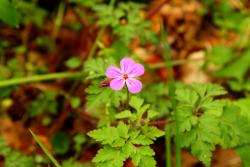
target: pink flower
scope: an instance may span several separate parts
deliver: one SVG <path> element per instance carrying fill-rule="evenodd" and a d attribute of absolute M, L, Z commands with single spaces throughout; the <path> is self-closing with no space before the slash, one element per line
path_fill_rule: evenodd
<path fill-rule="evenodd" d="M 116 90 L 120 90 L 124 87 L 125 83 L 129 91 L 130 92 L 134 94 L 140 92 L 142 88 L 142 83 L 137 79 L 134 78 L 140 76 L 144 73 L 144 68 L 141 64 L 137 63 L 136 63 L 130 58 L 124 57 L 120 62 L 121 69 L 117 68 L 117 67 L 112 65 L 107 68 L 106 73 L 105 73 L 108 78 L 112 79 L 110 83 L 110 85 L 111 89 Z"/>

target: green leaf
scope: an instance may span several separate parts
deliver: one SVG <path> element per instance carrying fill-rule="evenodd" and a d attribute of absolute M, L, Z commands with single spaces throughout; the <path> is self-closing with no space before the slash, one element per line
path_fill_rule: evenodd
<path fill-rule="evenodd" d="M 223 65 L 229 62 L 230 62 L 230 61 L 234 55 L 233 50 L 232 48 L 228 48 L 220 45 L 219 45 L 212 47 L 212 48 L 208 54 L 208 60 L 215 64 L 216 65 Z"/>
<path fill-rule="evenodd" d="M 100 149 L 93 160 L 93 162 L 98 163 L 100 163 L 96 166 L 106 166 L 108 162 L 109 166 L 116 167 L 121 167 L 123 166 L 123 162 L 125 161 L 127 157 L 125 153 L 122 152 L 118 149 L 113 148 L 108 146 L 106 146 L 102 149 Z M 102 164 L 103 163 L 105 164 Z"/>
<path fill-rule="evenodd" d="M 143 106 L 138 110 L 137 111 L 136 116 L 137 114 L 137 119 L 140 120 L 146 111 L 149 109 L 150 105 L 148 104 L 147 104 Z"/>
<path fill-rule="evenodd" d="M 178 88 L 175 93 L 176 95 L 176 99 L 179 101 L 183 102 L 183 104 L 190 105 L 190 106 L 194 106 L 199 98 L 198 94 L 194 91 L 190 90 L 192 89 L 186 88 Z"/>
<path fill-rule="evenodd" d="M 141 107 L 143 104 L 144 100 L 136 96 L 132 96 L 129 102 L 129 105 L 138 111 L 139 111 Z"/>
<path fill-rule="evenodd" d="M 78 108 L 81 104 L 81 99 L 78 97 L 70 97 L 70 101 L 71 105 L 74 109 Z"/>
<path fill-rule="evenodd" d="M 227 92 L 223 87 L 217 84 L 213 84 L 210 83 L 206 84 L 207 90 L 207 94 L 205 95 L 210 96 L 217 96 L 226 94 Z"/>
<path fill-rule="evenodd" d="M 135 147 L 132 143 L 128 142 L 122 147 L 122 153 L 123 151 L 126 155 L 126 157 L 128 157 L 135 152 L 136 148 Z"/>
<path fill-rule="evenodd" d="M 155 167 L 156 165 L 156 163 L 153 157 L 151 157 L 155 155 L 155 154 L 153 150 L 148 146 L 139 146 L 141 147 L 136 147 L 135 153 L 130 156 L 131 157 L 134 164 L 135 165 L 141 167 L 143 167 L 145 165 L 148 167 Z M 147 162 L 149 163 L 147 164 L 145 164 L 145 159 L 146 161 Z M 150 162 L 147 161 L 152 161 Z"/>
<path fill-rule="evenodd" d="M 111 93 L 112 93 L 110 89 L 108 88 L 102 88 L 98 86 L 100 85 L 92 85 L 94 86 L 89 86 L 86 90 L 87 94 L 88 92 L 89 94 L 87 97 L 87 111 L 89 111 L 93 109 L 99 105 L 104 103 L 105 102 L 109 99 Z"/>
<path fill-rule="evenodd" d="M 142 96 L 147 104 L 150 104 L 150 109 L 154 110 L 159 112 L 159 116 L 165 115 L 169 114 L 169 110 L 171 106 L 171 103 L 169 99 L 168 101 L 168 90 L 169 88 L 167 84 L 165 83 L 154 83 L 156 84 L 151 84 L 147 85 L 144 89 L 148 91 L 142 91 Z M 154 96 L 151 95 L 154 94 Z M 148 118 L 151 119 L 153 118 Z"/>
<path fill-rule="evenodd" d="M 92 131 L 88 133 L 89 136 L 93 138 L 97 141 L 102 143 L 103 145 L 108 144 L 113 147 L 122 147 L 125 143 L 125 142 L 129 136 L 128 134 L 129 130 L 129 126 L 123 123 L 124 122 L 119 122 L 118 126 L 117 128 L 113 127 L 105 127 L 95 130 Z"/>
<path fill-rule="evenodd" d="M 81 59 L 78 57 L 73 57 L 69 59 L 65 62 L 65 65 L 70 68 L 77 68 L 81 66 Z"/>
<path fill-rule="evenodd" d="M 250 158 L 249 156 L 250 144 L 246 145 L 243 145 L 235 148 L 235 150 L 240 156 L 242 163 L 243 167 L 247 167 L 250 166 Z"/>
<path fill-rule="evenodd" d="M 12 0 L 13 4 L 15 4 L 15 6 L 19 13 L 18 18 L 20 21 L 21 22 L 25 24 L 33 23 L 37 26 L 42 27 L 45 19 L 48 13 L 46 10 L 40 7 L 34 2 L 23 1 L 17 0 Z"/>
<path fill-rule="evenodd" d="M 145 126 L 141 128 L 143 129 L 142 130 L 145 136 L 153 140 L 155 140 L 159 137 L 163 136 L 165 133 L 165 132 L 161 130 L 156 127 L 152 126 Z"/>
<path fill-rule="evenodd" d="M 70 138 L 66 133 L 62 132 L 58 132 L 52 137 L 51 142 L 51 144 L 53 149 L 56 154 L 61 155 L 66 153 L 69 149 L 70 144 L 71 142 Z"/>
<path fill-rule="evenodd" d="M 139 136 L 131 140 L 131 143 L 141 145 L 148 145 L 153 144 L 153 141 L 151 139 L 144 135 L 139 135 Z"/>
<path fill-rule="evenodd" d="M 90 163 L 84 163 L 75 161 L 73 158 L 70 158 L 70 159 L 63 161 L 62 166 L 63 167 L 94 167 L 94 165 Z"/>
<path fill-rule="evenodd" d="M 93 59 L 93 58 L 86 61 L 84 65 L 84 72 L 85 72 L 87 76 L 86 79 L 94 79 L 102 77 L 106 77 L 105 74 L 106 69 L 111 65 L 115 65 L 115 62 L 113 58 L 111 57 L 109 57 L 106 59 L 97 58 Z"/>
<path fill-rule="evenodd" d="M 139 146 L 141 147 L 137 147 L 136 153 L 139 154 L 149 156 L 154 156 L 155 154 L 154 150 L 151 148 L 149 147 L 151 146 Z"/>
<path fill-rule="evenodd" d="M 240 142 L 241 141 L 240 130 L 241 132 L 239 125 L 238 121 L 242 121 L 244 120 L 240 120 L 240 108 L 234 105 L 227 105 L 224 109 L 223 114 L 221 117 L 220 121 L 221 137 L 221 143 L 222 147 L 227 148 L 233 147 L 237 146 Z"/>
<path fill-rule="evenodd" d="M 32 101 L 30 105 L 28 107 L 28 115 L 32 117 L 37 116 L 41 114 L 46 111 L 50 112 L 48 113 L 56 114 L 57 112 L 58 103 L 57 103 L 56 99 L 58 94 L 54 92 L 46 92 L 39 94 L 38 98 Z"/>
<path fill-rule="evenodd" d="M 150 119 L 151 119 L 159 115 L 159 112 L 152 110 L 148 110 L 147 113 L 147 118 Z"/>
<path fill-rule="evenodd" d="M 181 137 L 185 137 L 186 141 L 183 141 L 182 146 L 186 146 L 184 147 L 190 146 L 192 154 L 197 157 L 207 166 L 209 166 L 211 162 L 212 152 L 215 148 L 216 147 L 214 146 L 218 144 L 220 140 L 220 136 L 219 121 L 215 116 L 208 114 L 203 114 L 199 120 L 199 124 L 195 127 L 191 129 L 191 131 L 184 133 L 185 134 Z M 195 142 L 192 141 L 197 141 Z"/>
<path fill-rule="evenodd" d="M 234 78 L 240 80 L 242 80 L 247 71 L 249 70 L 250 66 L 250 51 L 245 51 L 234 61 L 226 66 L 222 69 L 216 72 L 215 75 L 217 77 Z"/>
<path fill-rule="evenodd" d="M 203 99 L 203 100 L 200 106 L 201 106 L 201 108 L 205 111 L 210 113 L 211 114 L 215 114 L 213 115 L 219 116 L 221 115 L 223 111 L 223 107 L 225 106 L 225 101 L 223 100 L 214 100 L 211 98 L 205 98 L 207 99 Z"/>
<path fill-rule="evenodd" d="M 184 116 L 182 113 L 181 117 L 182 116 L 179 120 L 180 123 L 179 128 L 180 132 L 190 131 L 191 130 L 193 126 L 197 125 L 198 121 L 198 118 L 195 116 L 194 116 L 191 114 L 187 116 Z"/>
<path fill-rule="evenodd" d="M 74 142 L 78 144 L 82 144 L 86 142 L 87 141 L 87 137 L 86 136 L 82 134 L 77 134 L 79 135 L 74 136 L 73 141 L 74 139 Z"/>
<path fill-rule="evenodd" d="M 215 145 L 208 143 L 197 140 L 197 141 L 193 143 L 191 147 L 192 151 L 191 151 L 193 155 L 197 157 L 204 163 L 206 167 L 209 167 L 211 163 L 212 152 L 215 148 Z"/>
<path fill-rule="evenodd" d="M 129 126 L 122 122 L 119 122 L 117 128 L 118 133 L 121 138 L 123 138 L 127 139 L 129 137 L 128 134 L 129 130 Z"/>
<path fill-rule="evenodd" d="M 249 110 L 250 102 L 250 98 L 242 98 L 234 102 L 236 106 L 237 105 L 241 110 L 240 111 L 241 115 L 249 119 L 247 120 L 250 120 L 250 114 Z"/>
<path fill-rule="evenodd" d="M 118 133 L 117 128 L 113 127 L 105 127 L 95 130 L 89 132 L 88 135 L 89 136 L 92 138 L 93 138 L 97 141 L 102 143 L 103 145 L 107 144 L 111 144 L 116 140 L 120 137 L 119 136 Z"/>
<path fill-rule="evenodd" d="M 139 167 L 156 167 L 156 162 L 154 158 L 150 156 L 146 156 L 142 158 L 144 159 L 140 162 Z"/>
<path fill-rule="evenodd" d="M 90 0 L 69 0 L 70 3 L 75 3 L 83 6 L 90 7 L 94 7 L 96 4 L 97 6 L 96 1 Z"/>
<path fill-rule="evenodd" d="M 27 50 L 27 49 L 24 45 L 20 45 L 14 48 L 14 49 L 16 53 L 20 54 L 24 54 Z"/>
<path fill-rule="evenodd" d="M 102 105 L 108 105 L 112 106 L 117 107 L 121 104 L 120 103 L 123 93 L 122 91 L 114 91 L 108 87 L 100 87 L 99 85 L 101 81 L 100 80 L 96 80 L 96 82 L 94 82 L 85 90 L 88 94 L 87 99 L 87 103 L 86 108 L 87 106 L 87 111 L 90 111 L 94 109 L 94 108 L 97 109 Z"/>
<path fill-rule="evenodd" d="M 86 136 L 82 134 L 77 134 L 79 135 L 74 136 L 73 140 L 75 144 L 74 147 L 76 151 L 76 152 L 80 153 L 80 152 L 82 149 L 82 144 L 83 144 L 87 141 L 87 137 Z"/>
<path fill-rule="evenodd" d="M 132 115 L 131 111 L 127 110 L 126 110 L 124 111 L 123 111 L 115 115 L 117 116 L 114 116 L 118 119 L 121 119 L 130 118 Z"/>
<path fill-rule="evenodd" d="M 9 167 L 39 167 L 39 164 L 35 162 L 35 161 L 34 157 L 30 156 L 26 156 L 21 154 L 21 152 L 13 150 L 10 146 L 7 145 L 2 137 L 0 137 L 0 154 L 4 159 L 4 166 Z"/>
<path fill-rule="evenodd" d="M 18 18 L 18 14 L 15 8 L 12 3 L 12 1 L 6 0 L 1 0 L 0 3 L 0 9 L 1 13 L 0 16 L 0 20 L 1 20 L 5 23 L 11 26 L 16 27 L 18 26 L 19 22 Z"/>

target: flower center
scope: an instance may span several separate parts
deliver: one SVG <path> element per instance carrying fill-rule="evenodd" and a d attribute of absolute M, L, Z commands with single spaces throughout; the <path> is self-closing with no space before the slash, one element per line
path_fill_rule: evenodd
<path fill-rule="evenodd" d="M 128 79 L 128 74 L 123 74 L 123 77 L 125 80 Z"/>

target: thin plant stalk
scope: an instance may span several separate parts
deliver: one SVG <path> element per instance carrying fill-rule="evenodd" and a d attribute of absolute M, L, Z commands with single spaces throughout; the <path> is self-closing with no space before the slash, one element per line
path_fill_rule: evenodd
<path fill-rule="evenodd" d="M 98 43 L 100 39 L 103 35 L 105 31 L 106 27 L 107 26 L 102 26 L 104 27 L 101 27 L 100 31 L 99 31 L 96 39 L 88 55 L 88 59 L 93 57 L 95 53 L 98 46 Z"/>
<path fill-rule="evenodd" d="M 41 75 L 37 75 L 20 78 L 15 78 L 7 80 L 4 80 L 0 81 L 0 88 L 3 87 L 12 86 L 22 84 L 34 82 L 46 81 L 51 80 L 65 78 L 77 78 L 81 77 L 82 73 L 80 72 L 60 72 L 58 73 L 53 73 Z"/>
<path fill-rule="evenodd" d="M 126 105 L 128 106 L 126 106 L 129 110 L 129 105 L 130 97 L 130 93 L 127 86 L 126 85 L 127 95 L 127 104 Z"/>
<path fill-rule="evenodd" d="M 34 139 L 42 149 L 47 156 L 52 162 L 56 167 L 62 167 L 59 163 L 52 155 L 49 151 L 42 143 L 36 134 L 30 129 L 29 130 L 32 135 Z"/>
<path fill-rule="evenodd" d="M 161 25 L 161 34 L 160 32 L 161 43 L 163 54 L 165 65 L 165 66 L 167 70 L 168 76 L 169 92 L 169 96 L 171 100 L 172 104 L 172 110 L 174 113 L 175 127 L 174 125 L 175 137 L 175 143 L 176 163 L 176 167 L 181 167 L 181 151 L 180 144 L 179 133 L 178 114 L 176 108 L 176 102 L 173 97 L 174 97 L 175 93 L 175 81 L 173 75 L 173 71 L 172 66 L 168 65 L 171 64 L 172 64 L 172 62 L 170 52 L 170 47 L 166 41 L 167 39 L 167 33 L 165 29 L 164 31 L 164 27 L 162 23 Z M 167 129 L 169 134 L 166 133 L 165 137 L 166 143 L 166 160 L 171 161 L 171 142 L 169 141 L 171 137 L 172 136 L 168 136 L 171 135 L 171 125 L 165 125 L 165 129 Z M 171 162 L 167 162 L 166 166 L 169 167 L 171 167 Z"/>
<path fill-rule="evenodd" d="M 55 26 L 52 33 L 52 39 L 55 40 L 58 35 L 60 28 L 62 24 L 63 19 L 65 10 L 66 9 L 66 5 L 64 1 L 61 1 L 59 5 L 57 15 L 55 21 Z"/>
<path fill-rule="evenodd" d="M 203 61 L 207 59 L 203 58 L 194 58 L 192 59 L 187 59 L 175 60 L 171 60 L 171 64 L 170 62 L 156 63 L 148 65 L 149 68 L 154 69 L 163 68 L 167 66 L 165 65 L 170 66 L 176 66 L 188 64 L 193 63 L 199 61 Z"/>
<path fill-rule="evenodd" d="M 165 140 L 166 144 L 166 156 L 167 154 L 166 159 L 166 165 L 167 167 L 171 167 L 172 166 L 171 157 L 171 124 L 167 125 L 165 125 L 165 132 L 166 132 L 165 136 L 166 142 Z"/>
<path fill-rule="evenodd" d="M 105 31 L 106 27 L 107 26 L 102 26 L 99 32 L 98 33 L 97 37 L 88 55 L 88 59 L 89 58 L 93 57 L 95 53 L 98 46 L 98 41 L 99 43 L 100 39 L 103 35 Z M 111 9 L 113 10 L 115 3 L 116 0 L 110 0 L 109 7 L 113 8 Z"/>

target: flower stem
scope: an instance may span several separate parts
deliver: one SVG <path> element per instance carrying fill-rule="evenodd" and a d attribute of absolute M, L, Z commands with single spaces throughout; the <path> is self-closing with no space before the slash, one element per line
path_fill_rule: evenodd
<path fill-rule="evenodd" d="M 130 93 L 127 86 L 126 85 L 127 95 L 127 102 L 126 106 L 129 110 L 129 105 L 130 97 Z"/>
<path fill-rule="evenodd" d="M 7 80 L 4 80 L 0 81 L 0 87 L 4 87 L 16 85 L 27 83 L 33 82 L 44 81 L 57 79 L 66 78 L 77 78 L 81 76 L 83 74 L 80 72 L 58 72 L 60 73 L 55 73 L 40 75 L 29 76 L 24 78 L 15 78 Z"/>
<path fill-rule="evenodd" d="M 167 154 L 166 159 L 166 165 L 167 167 L 171 167 L 172 162 L 171 161 L 171 124 L 167 125 L 165 125 L 165 132 L 166 132 L 165 136 L 166 142 L 165 140 L 166 144 L 166 156 Z"/>
<path fill-rule="evenodd" d="M 169 85 L 169 96 L 172 103 L 172 112 L 174 112 L 174 118 L 175 122 L 174 126 L 175 134 L 175 143 L 176 163 L 176 167 L 181 167 L 181 151 L 180 144 L 179 131 L 178 114 L 176 108 L 176 100 L 174 99 L 175 93 L 175 82 L 172 71 L 173 71 L 172 66 L 170 66 L 168 65 L 173 63 L 172 62 L 170 52 L 170 47 L 166 41 L 167 39 L 167 33 L 164 29 L 164 27 L 162 23 L 161 26 L 161 34 L 160 32 L 161 43 L 163 54 L 164 59 L 165 63 L 165 66 L 169 75 L 168 83 Z M 171 129 L 168 129 L 171 127 L 167 127 L 171 125 L 165 125 L 166 133 L 170 133 L 165 135 L 166 145 L 166 159 L 169 161 L 171 160 L 171 142 L 169 141 L 171 137 L 171 132 L 170 134 Z M 167 162 L 166 166 L 169 167 L 171 167 L 171 163 Z"/>

